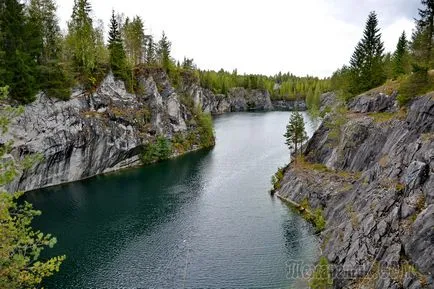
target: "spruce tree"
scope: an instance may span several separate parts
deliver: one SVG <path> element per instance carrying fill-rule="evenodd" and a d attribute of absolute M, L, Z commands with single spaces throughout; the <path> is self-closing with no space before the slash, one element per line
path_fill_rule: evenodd
<path fill-rule="evenodd" d="M 16 0 L 4 0 L 0 5 L 0 28 L 1 34 L 0 51 L 1 63 L 4 69 L 0 70 L 0 86 L 10 86 L 10 94 L 11 98 L 22 103 L 28 103 L 34 100 L 38 87 L 35 79 L 36 71 L 36 60 L 32 56 L 34 46 L 29 44 L 34 43 L 34 39 L 28 30 L 29 21 L 25 14 L 25 6 Z"/>
<path fill-rule="evenodd" d="M 285 144 L 287 145 L 290 150 L 294 150 L 295 155 L 297 155 L 298 151 L 301 147 L 303 143 L 307 140 L 307 135 L 305 129 L 304 120 L 301 114 L 297 110 L 291 114 L 289 122 L 286 128 L 286 132 L 284 136 L 286 140 Z"/>
<path fill-rule="evenodd" d="M 152 65 L 155 64 L 156 58 L 156 48 L 154 40 L 152 35 L 148 35 L 147 37 L 146 48 L 146 62 L 148 65 Z"/>
<path fill-rule="evenodd" d="M 423 9 L 419 9 L 419 19 L 416 20 L 416 28 L 412 36 L 412 44 L 413 64 L 413 68 L 415 72 L 422 71 L 426 71 L 433 67 L 433 52 L 434 22 L 434 0 L 422 0 Z"/>
<path fill-rule="evenodd" d="M 158 44 L 158 56 L 160 65 L 167 71 L 165 72 L 169 72 L 170 66 L 170 61 L 171 43 L 168 39 L 164 31 L 163 30 L 162 35 L 162 36 Z"/>
<path fill-rule="evenodd" d="M 30 0 L 29 11 L 30 23 L 28 31 L 33 35 L 34 41 L 30 46 L 33 48 L 33 57 L 37 59 L 38 71 L 38 78 L 39 88 L 45 92 L 50 97 L 65 99 L 69 98 L 70 92 L 70 88 L 72 85 L 72 80 L 67 71 L 67 67 L 61 63 L 61 57 L 62 47 L 61 45 L 62 37 L 56 14 L 56 6 L 53 0 Z"/>
<path fill-rule="evenodd" d="M 110 22 L 110 29 L 109 33 L 108 46 L 110 54 L 110 66 L 112 70 L 113 74 L 116 78 L 124 79 L 125 80 L 127 76 L 126 54 L 124 49 L 120 30 L 118 21 L 114 11 L 112 11 L 112 16 Z"/>
<path fill-rule="evenodd" d="M 381 84 L 386 80 L 383 64 L 383 58 L 384 46 L 381 37 L 380 29 L 378 27 L 378 20 L 375 12 L 371 12 L 368 17 L 365 28 L 363 37 L 357 45 L 350 61 L 350 64 L 353 76 L 351 88 L 351 93 L 359 93 L 368 90 Z"/>
<path fill-rule="evenodd" d="M 409 61 L 408 42 L 406 37 L 405 30 L 400 37 L 397 46 L 395 53 L 393 55 L 393 75 L 395 78 L 401 75 L 405 74 L 409 72 Z"/>

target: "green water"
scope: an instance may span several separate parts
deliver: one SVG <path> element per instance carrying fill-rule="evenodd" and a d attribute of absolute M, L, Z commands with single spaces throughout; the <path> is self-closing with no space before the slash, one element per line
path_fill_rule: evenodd
<path fill-rule="evenodd" d="M 295 260 L 311 264 L 315 258 L 318 248 L 311 226 L 279 201 L 268 194 L 272 174 L 289 160 L 289 153 L 284 144 L 283 133 L 291 112 L 229 114 L 215 119 L 217 146 L 211 150 L 192 153 L 177 159 L 141 168 L 134 169 L 28 193 L 25 198 L 44 214 L 36 219 L 36 226 L 45 232 L 50 232 L 57 236 L 59 242 L 48 254 L 66 254 L 67 258 L 59 273 L 45 282 L 46 288 L 265 288 L 289 288 L 291 284 L 299 289 L 301 282 L 289 277 L 287 264 Z M 308 135 L 313 132 L 308 122 Z"/>

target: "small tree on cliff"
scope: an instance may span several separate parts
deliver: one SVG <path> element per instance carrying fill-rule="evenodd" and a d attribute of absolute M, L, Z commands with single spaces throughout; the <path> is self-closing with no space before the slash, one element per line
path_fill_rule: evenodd
<path fill-rule="evenodd" d="M 108 46 L 110 54 L 110 64 L 114 77 L 122 79 L 126 79 L 127 73 L 126 55 L 123 44 L 122 38 L 118 21 L 113 9 L 112 16 L 110 22 L 110 26 Z"/>
<path fill-rule="evenodd" d="M 294 150 L 295 155 L 297 155 L 298 151 L 301 146 L 307 139 L 307 135 L 305 129 L 304 121 L 302 115 L 298 111 L 294 111 L 291 116 L 288 124 L 286 128 L 286 132 L 284 136 L 286 140 L 286 144 L 290 150 Z"/>

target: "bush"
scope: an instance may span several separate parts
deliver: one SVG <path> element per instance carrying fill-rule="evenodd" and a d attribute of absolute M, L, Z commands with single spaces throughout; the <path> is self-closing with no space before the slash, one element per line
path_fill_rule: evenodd
<path fill-rule="evenodd" d="M 434 81 L 433 77 L 428 74 L 426 70 L 420 70 L 415 72 L 402 81 L 399 90 L 399 94 L 397 98 L 398 101 L 401 106 L 405 105 L 413 98 L 417 96 L 425 93 L 434 89 Z"/>
<path fill-rule="evenodd" d="M 201 112 L 203 111 L 198 110 L 197 116 L 198 130 L 200 137 L 200 143 L 201 147 L 206 148 L 211 147 L 215 145 L 215 141 L 213 125 L 213 121 L 211 115 L 212 114 Z"/>
<path fill-rule="evenodd" d="M 333 284 L 333 281 L 331 275 L 328 261 L 326 257 L 322 256 L 319 261 L 313 273 L 309 283 L 310 288 L 315 289 L 325 289 L 332 288 Z"/>
<path fill-rule="evenodd" d="M 150 143 L 146 145 L 143 152 L 141 156 L 141 159 L 144 164 L 149 164 L 168 159 L 172 154 L 172 146 L 170 140 L 166 139 L 165 137 L 159 136 L 155 141 Z"/>
<path fill-rule="evenodd" d="M 273 187 L 272 192 L 275 192 L 281 188 L 281 182 L 283 178 L 284 174 L 284 170 L 283 168 L 279 168 L 277 172 L 272 176 L 271 181 Z"/>

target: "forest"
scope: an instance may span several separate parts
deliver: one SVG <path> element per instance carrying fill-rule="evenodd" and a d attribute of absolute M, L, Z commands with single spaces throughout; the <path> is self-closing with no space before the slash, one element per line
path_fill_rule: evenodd
<path fill-rule="evenodd" d="M 54 0 L 31 0 L 24 4 L 17 0 L 3 0 L 0 9 L 0 87 L 8 87 L 10 99 L 15 103 L 24 104 L 32 102 L 39 91 L 43 91 L 47 96 L 62 99 L 69 99 L 71 88 L 80 85 L 91 92 L 111 69 L 116 78 L 123 80 L 130 91 L 137 91 L 136 78 L 139 71 L 156 68 L 165 70 L 174 85 L 178 87 L 188 85 L 194 82 L 219 94 L 227 95 L 232 87 L 267 90 L 273 100 L 286 100 L 305 99 L 309 108 L 314 109 L 319 106 L 320 96 L 325 91 L 338 91 L 348 99 L 363 92 L 379 86 L 387 82 L 394 87 L 399 87 L 401 103 L 405 103 L 413 96 L 432 89 L 432 77 L 429 72 L 432 67 L 433 12 L 432 1 L 423 0 L 414 32 L 410 38 L 403 32 L 393 53 L 385 52 L 378 17 L 374 11 L 369 14 L 362 38 L 356 47 L 348 65 L 338 69 L 330 78 L 321 79 L 313 76 L 298 77 L 290 73 L 279 73 L 273 76 L 246 74 L 240 74 L 236 71 L 210 71 L 202 70 L 195 65 L 193 59 L 186 58 L 181 62 L 174 59 L 171 55 L 172 45 L 164 31 L 158 41 L 151 35 L 145 33 L 144 21 L 139 16 L 127 17 L 113 10 L 108 28 L 108 38 L 105 42 L 104 25 L 101 20 L 93 19 L 90 0 L 74 0 L 73 12 L 68 22 L 66 33 L 62 33 L 56 13 L 56 4 Z"/>

